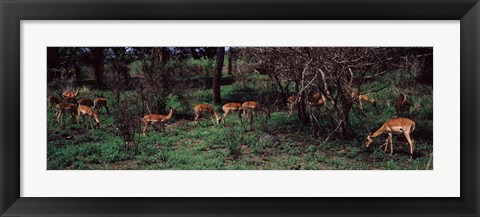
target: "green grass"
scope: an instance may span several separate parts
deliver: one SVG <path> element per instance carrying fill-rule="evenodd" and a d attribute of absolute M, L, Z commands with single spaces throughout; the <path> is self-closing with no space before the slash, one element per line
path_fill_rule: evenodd
<path fill-rule="evenodd" d="M 297 169 L 308 170 L 368 170 L 372 169 L 391 170 L 424 170 L 429 163 L 429 170 L 434 168 L 429 162 L 433 147 L 432 140 L 433 132 L 431 87 L 418 85 L 413 89 L 409 89 L 414 95 L 412 101 L 420 106 L 416 120 L 417 126 L 412 136 L 415 141 L 416 158 L 410 159 L 405 139 L 400 136 L 394 137 L 394 155 L 385 154 L 380 146 L 386 137 L 378 138 L 368 150 L 364 147 L 363 140 L 366 136 L 365 127 L 373 130 L 389 118 L 395 117 L 395 109 L 392 101 L 397 95 L 388 88 L 376 93 L 371 93 L 372 97 L 378 99 L 378 107 L 365 104 L 365 112 L 375 120 L 367 120 L 363 116 L 351 113 L 351 123 L 355 131 L 355 137 L 349 140 L 332 140 L 324 143 L 324 138 L 332 131 L 327 129 L 328 121 L 322 120 L 321 137 L 317 139 L 311 136 L 311 129 L 301 126 L 295 112 L 292 116 L 286 117 L 287 108 L 276 107 L 269 120 L 257 116 L 252 126 L 247 123 L 239 124 L 236 113 L 228 116 L 226 126 L 214 126 L 210 120 L 202 119 L 201 126 L 197 126 L 193 121 L 193 106 L 198 103 L 211 103 L 211 89 L 191 88 L 190 92 L 191 98 L 188 105 L 182 105 L 177 97 L 171 95 L 167 101 L 167 105 L 178 109 L 179 115 L 168 123 L 165 131 L 161 132 L 149 126 L 147 138 L 140 135 L 140 129 L 135 137 L 139 143 L 137 150 L 127 150 L 121 137 L 113 126 L 114 118 L 104 112 L 100 114 L 101 128 L 96 130 L 86 129 L 80 124 L 67 119 L 64 127 L 53 123 L 54 110 L 48 109 L 48 140 L 47 157 L 48 169 L 54 170 L 73 169 L 79 170 L 102 169 L 166 170 L 293 170 Z M 263 75 L 248 75 L 245 79 L 251 82 L 245 87 L 236 77 L 235 82 L 222 86 L 222 102 L 239 102 L 264 96 L 268 93 L 261 88 L 268 78 Z M 92 90 L 85 87 L 80 90 L 80 97 L 94 98 L 100 96 L 106 97 L 109 102 L 114 102 L 113 94 L 109 91 Z M 267 135 L 272 135 L 276 142 L 261 140 Z M 222 105 L 214 105 L 220 113 Z M 364 88 L 370 88 L 370 84 L 366 84 Z"/>

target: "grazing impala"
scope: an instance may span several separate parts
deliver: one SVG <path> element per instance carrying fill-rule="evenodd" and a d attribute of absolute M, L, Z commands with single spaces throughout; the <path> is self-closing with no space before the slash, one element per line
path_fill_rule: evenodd
<path fill-rule="evenodd" d="M 390 156 L 393 152 L 393 148 L 392 135 L 395 134 L 403 134 L 407 140 L 410 146 L 410 153 L 411 157 L 413 156 L 414 146 L 413 141 L 409 135 L 414 131 L 415 127 L 415 122 L 407 118 L 394 118 L 396 119 L 391 119 L 384 123 L 373 135 L 369 134 L 365 142 L 365 146 L 368 148 L 371 143 L 372 143 L 373 139 L 384 133 L 388 133 L 388 138 L 384 145 L 386 146 L 384 151 L 386 152 L 388 148 L 388 141 L 390 144 Z"/>
<path fill-rule="evenodd" d="M 212 119 L 213 124 L 215 125 L 215 121 L 213 120 L 213 116 L 215 116 L 216 122 L 217 126 L 218 125 L 221 118 L 212 106 L 207 104 L 199 104 L 194 107 L 195 115 L 194 121 L 197 122 L 198 125 L 200 125 L 200 119 L 199 121 L 200 116 L 204 115 L 208 115 L 210 119 Z"/>
<path fill-rule="evenodd" d="M 176 110 L 172 108 L 170 111 L 168 115 L 164 115 L 154 114 L 145 115 L 141 120 L 142 121 L 144 126 L 143 131 L 143 135 L 145 138 L 147 129 L 149 125 L 150 124 L 160 124 L 160 125 L 163 131 L 165 123 L 169 121 L 172 117 L 175 111 Z"/>
<path fill-rule="evenodd" d="M 63 125 L 64 124 L 63 120 L 66 113 L 70 114 L 72 123 L 74 120 L 76 110 L 76 106 L 74 105 L 76 104 L 63 102 L 61 103 L 56 104 L 56 115 L 55 113 L 56 121 L 59 123 Z"/>
<path fill-rule="evenodd" d="M 108 115 L 109 113 L 109 109 L 107 104 L 107 100 L 104 98 L 97 98 L 93 101 L 94 105 L 94 109 L 98 111 L 99 112 L 100 112 L 102 107 L 106 107 L 105 108 L 107 112 Z"/>
<path fill-rule="evenodd" d="M 91 107 L 95 105 L 94 104 L 93 100 L 86 98 L 81 98 L 77 101 L 78 105 L 83 105 Z"/>
<path fill-rule="evenodd" d="M 316 93 L 308 97 L 307 98 L 306 104 L 309 106 L 313 107 L 317 107 L 319 108 L 323 106 L 326 106 L 326 100 L 324 96 L 324 95 L 319 92 L 316 92 Z M 287 116 L 289 116 L 292 114 L 295 103 L 297 103 L 298 96 L 294 95 L 291 95 L 287 100 L 287 105 L 289 109 L 289 112 Z"/>
<path fill-rule="evenodd" d="M 407 95 L 402 93 L 401 93 L 399 98 L 397 99 L 396 106 L 397 116 L 400 117 L 404 117 L 405 112 L 406 113 L 408 114 L 410 109 L 411 105 L 410 101 L 407 99 Z"/>
<path fill-rule="evenodd" d="M 359 107 L 363 109 L 363 102 L 367 102 L 371 103 L 373 107 L 376 107 L 376 100 L 372 98 L 365 94 L 360 94 L 358 95 L 354 92 L 352 92 L 351 96 L 353 99 L 358 101 L 359 105 Z"/>
<path fill-rule="evenodd" d="M 48 104 L 50 109 L 57 105 L 59 102 L 60 104 L 60 100 L 57 98 L 53 96 L 48 96 Z"/>
<path fill-rule="evenodd" d="M 93 121 L 94 119 L 98 128 L 100 125 L 100 121 L 95 111 L 89 107 L 84 105 L 80 105 L 77 109 L 77 123 L 79 123 L 80 116 L 82 116 L 82 121 L 85 126 L 85 116 L 90 119 L 90 125 L 94 130 Z M 88 125 L 87 123 L 87 127 L 88 129 Z"/>
<path fill-rule="evenodd" d="M 223 105 L 222 109 L 224 113 L 223 117 L 221 118 L 224 125 L 225 125 L 225 119 L 231 111 L 232 112 L 237 112 L 238 114 L 239 121 L 240 123 L 242 122 L 242 118 L 241 115 L 243 111 L 241 103 L 228 103 L 224 105 Z"/>
<path fill-rule="evenodd" d="M 76 92 L 72 91 L 64 91 L 62 94 L 63 97 L 68 97 L 75 98 L 77 95 L 78 97 L 79 91 L 78 89 Z"/>
<path fill-rule="evenodd" d="M 255 101 L 247 101 L 242 104 L 242 106 L 243 114 L 245 115 L 246 114 L 250 124 L 251 122 L 252 124 L 253 115 L 253 111 L 257 112 L 261 111 L 268 115 L 266 116 L 269 117 L 270 117 L 270 110 L 266 107 L 262 106 L 262 105 Z"/>
<path fill-rule="evenodd" d="M 311 106 L 316 107 L 326 106 L 326 100 L 324 95 L 319 92 L 317 92 L 311 96 L 307 98 L 307 105 Z"/>

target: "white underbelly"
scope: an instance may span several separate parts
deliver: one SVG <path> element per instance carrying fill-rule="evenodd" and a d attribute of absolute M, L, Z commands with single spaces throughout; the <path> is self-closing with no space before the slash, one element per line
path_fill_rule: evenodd
<path fill-rule="evenodd" d="M 392 127 L 390 128 L 392 133 L 395 134 L 403 134 L 403 128 L 399 126 L 395 126 L 397 127 Z"/>

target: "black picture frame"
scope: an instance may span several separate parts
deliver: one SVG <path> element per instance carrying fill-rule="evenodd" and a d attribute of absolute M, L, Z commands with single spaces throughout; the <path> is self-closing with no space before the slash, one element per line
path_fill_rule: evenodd
<path fill-rule="evenodd" d="M 140 1 L 130 0 L 0 0 L 1 27 L 0 62 L 1 67 L 0 80 L 0 210 L 1 216 L 159 216 L 335 216 L 385 215 L 406 216 L 479 216 L 479 161 L 480 157 L 478 145 L 479 101 L 479 75 L 480 5 L 477 0 L 392 0 L 388 1 L 374 0 L 241 0 L 144 0 Z M 20 197 L 20 54 L 20 20 L 150 20 L 255 20 L 259 19 L 274 20 L 461 20 L 461 119 L 461 197 L 457 198 L 26 198 Z M 415 180 L 410 181 L 400 188 L 415 184 Z"/>

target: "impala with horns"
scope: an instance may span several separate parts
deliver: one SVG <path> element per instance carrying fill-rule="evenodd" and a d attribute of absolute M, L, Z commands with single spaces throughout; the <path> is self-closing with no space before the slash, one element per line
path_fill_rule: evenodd
<path fill-rule="evenodd" d="M 150 124 L 154 125 L 159 124 L 160 124 L 161 130 L 164 130 L 165 126 L 165 125 L 173 116 L 176 110 L 172 108 L 171 108 L 168 114 L 169 115 L 151 114 L 145 115 L 141 120 L 144 126 L 143 129 L 143 134 L 144 138 L 146 136 L 146 132 L 149 125 Z"/>
<path fill-rule="evenodd" d="M 391 119 L 385 122 L 373 135 L 369 134 L 365 142 L 365 146 L 368 148 L 371 143 L 372 143 L 373 139 L 379 136 L 384 133 L 388 134 L 388 137 L 384 144 L 385 146 L 385 153 L 388 148 L 388 142 L 390 145 L 390 156 L 393 152 L 393 145 L 392 138 L 393 134 L 403 134 L 407 140 L 409 144 L 410 148 L 410 153 L 411 157 L 413 156 L 414 146 L 413 140 L 411 138 L 410 134 L 414 131 L 415 127 L 415 122 L 407 118 L 394 118 L 396 119 Z"/>
<path fill-rule="evenodd" d="M 80 105 L 77 109 L 77 125 L 79 122 L 80 116 L 82 117 L 82 121 L 85 126 L 85 117 L 86 115 L 89 120 L 90 118 L 89 122 L 92 129 L 94 129 L 93 121 L 97 122 L 96 123 L 97 128 L 101 127 L 100 126 L 100 121 L 97 114 L 94 110 L 89 107 L 84 105 Z M 86 124 L 87 129 L 88 128 L 88 124 Z"/>
<path fill-rule="evenodd" d="M 363 109 L 363 102 L 367 102 L 371 103 L 373 107 L 376 107 L 376 100 L 372 98 L 365 94 L 358 94 L 354 92 L 352 92 L 351 96 L 354 100 L 358 101 L 359 105 L 359 107 Z"/>
<path fill-rule="evenodd" d="M 212 106 L 207 104 L 199 104 L 194 107 L 195 116 L 194 121 L 197 122 L 198 125 L 200 125 L 200 121 L 199 118 L 204 115 L 209 117 L 210 120 L 211 118 L 214 125 L 216 124 L 218 125 L 221 118 Z M 215 117 L 216 121 L 212 119 Z"/>
<path fill-rule="evenodd" d="M 98 111 L 99 112 L 100 112 L 102 107 L 104 107 L 106 110 L 107 114 L 109 114 L 109 108 L 107 102 L 108 101 L 104 98 L 97 98 L 93 101 L 94 105 L 94 109 Z"/>
<path fill-rule="evenodd" d="M 242 104 L 243 115 L 245 115 L 246 114 L 249 121 L 249 123 L 251 123 L 253 118 L 253 112 L 263 112 L 268 116 L 266 117 L 270 117 L 270 110 L 266 107 L 263 106 L 259 103 L 255 101 L 247 101 Z"/>
<path fill-rule="evenodd" d="M 76 98 L 74 97 L 78 96 L 79 92 L 79 90 L 73 91 L 69 91 L 67 90 L 62 93 L 62 97 L 67 97 Z"/>
<path fill-rule="evenodd" d="M 237 112 L 238 114 L 239 121 L 241 124 L 242 120 L 242 119 L 241 115 L 243 111 L 241 103 L 228 103 L 222 106 L 222 111 L 223 109 L 224 114 L 221 119 L 222 119 L 223 124 L 225 125 L 225 120 L 229 113 L 230 114 L 232 112 Z"/>
<path fill-rule="evenodd" d="M 56 121 L 62 125 L 63 125 L 64 121 L 63 122 L 64 117 L 66 114 L 70 114 L 71 118 L 71 121 L 74 122 L 75 112 L 76 112 L 76 108 L 75 104 L 71 103 L 62 102 L 57 104 L 56 105 L 56 114 L 55 112 Z"/>

